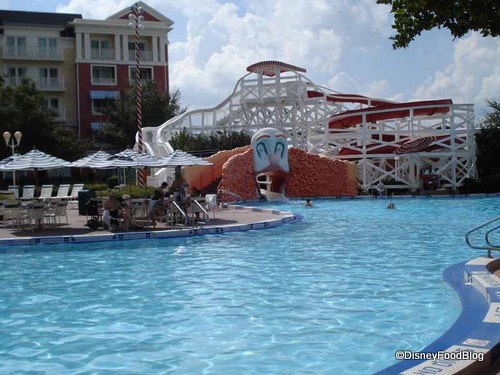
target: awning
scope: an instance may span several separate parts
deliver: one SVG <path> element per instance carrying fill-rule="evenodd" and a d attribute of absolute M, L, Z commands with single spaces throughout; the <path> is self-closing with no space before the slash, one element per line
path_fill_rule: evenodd
<path fill-rule="evenodd" d="M 103 124 L 102 122 L 91 122 L 91 130 L 95 132 L 99 131 L 102 128 Z"/>
<path fill-rule="evenodd" d="M 115 99 L 119 98 L 120 93 L 118 92 L 120 91 L 90 91 L 89 96 L 90 94 L 90 99 Z"/>

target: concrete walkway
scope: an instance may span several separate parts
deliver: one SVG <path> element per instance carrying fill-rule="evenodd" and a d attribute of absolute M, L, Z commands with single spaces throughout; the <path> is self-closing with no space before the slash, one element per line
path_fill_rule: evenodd
<path fill-rule="evenodd" d="M 214 219 L 212 211 L 210 221 L 201 227 L 183 226 L 172 230 L 163 223 L 158 223 L 155 229 L 151 227 L 129 231 L 118 231 L 110 232 L 104 229 L 92 230 L 85 225 L 90 217 L 79 215 L 77 210 L 67 210 L 69 224 L 47 225 L 45 229 L 35 229 L 31 231 L 29 227 L 0 227 L 0 245 L 26 244 L 37 243 L 52 243 L 63 242 L 86 242 L 117 239 L 155 238 L 205 234 L 214 232 L 218 233 L 239 230 L 246 230 L 272 227 L 299 220 L 301 220 L 291 213 L 237 206 L 230 206 L 226 209 L 216 209 Z"/>

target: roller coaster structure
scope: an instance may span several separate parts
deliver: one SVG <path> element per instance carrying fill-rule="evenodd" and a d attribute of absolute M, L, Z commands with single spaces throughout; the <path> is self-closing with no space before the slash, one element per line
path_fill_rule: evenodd
<path fill-rule="evenodd" d="M 422 188 L 422 177 L 425 170 L 439 176 L 442 186 L 455 189 L 461 186 L 466 178 L 476 176 L 474 135 L 475 131 L 473 104 L 453 104 L 451 100 L 434 100 L 400 103 L 358 95 L 342 94 L 315 84 L 304 75 L 305 69 L 276 61 L 263 61 L 247 67 L 247 74 L 238 80 L 232 93 L 221 103 L 213 108 L 188 111 L 171 119 L 157 127 L 142 128 L 145 148 L 152 155 L 164 156 L 174 151 L 169 142 L 173 135 L 185 129 L 193 134 L 226 131 L 246 131 L 250 134 L 268 126 L 278 129 L 286 135 L 290 146 L 297 147 L 312 153 L 323 154 L 334 159 L 348 160 L 357 164 L 360 188 L 365 191 L 375 188 L 381 190 L 388 187 L 416 190 Z"/>

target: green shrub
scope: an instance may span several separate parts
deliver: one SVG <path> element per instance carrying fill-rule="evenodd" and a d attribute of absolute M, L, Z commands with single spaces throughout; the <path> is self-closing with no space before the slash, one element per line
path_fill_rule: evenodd
<path fill-rule="evenodd" d="M 118 185 L 118 176 L 114 175 L 115 176 L 111 176 L 106 179 L 106 183 L 108 187 L 108 188 L 112 189 Z"/>

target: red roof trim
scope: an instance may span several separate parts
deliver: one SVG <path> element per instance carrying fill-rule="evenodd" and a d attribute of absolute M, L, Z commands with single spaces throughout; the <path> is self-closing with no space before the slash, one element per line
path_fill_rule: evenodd
<path fill-rule="evenodd" d="M 264 75 L 271 77 L 275 75 L 275 67 L 279 68 L 280 73 L 290 71 L 301 72 L 305 73 L 306 69 L 302 68 L 289 64 L 284 63 L 279 61 L 262 61 L 251 65 L 247 67 L 246 71 L 256 73 L 260 72 Z"/>

